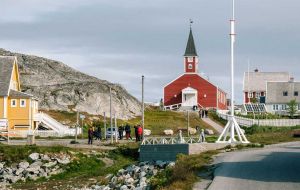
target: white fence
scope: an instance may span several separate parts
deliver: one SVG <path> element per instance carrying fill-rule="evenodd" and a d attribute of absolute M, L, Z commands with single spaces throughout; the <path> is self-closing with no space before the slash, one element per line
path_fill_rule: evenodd
<path fill-rule="evenodd" d="M 65 132 L 63 133 L 52 130 L 40 130 L 32 131 L 32 132 L 28 130 L 9 130 L 5 132 L 9 134 L 7 135 L 10 137 L 17 137 L 26 138 L 29 133 L 33 133 L 35 136 L 46 137 L 60 137 L 71 136 L 75 136 L 76 130 L 75 128 L 70 128 L 68 132 Z M 78 135 L 82 133 L 82 128 L 77 128 L 77 135 Z"/>
<path fill-rule="evenodd" d="M 147 145 L 164 144 L 186 144 L 199 143 L 200 141 L 200 139 L 199 138 L 191 137 L 182 137 L 182 139 L 181 139 L 178 137 L 145 137 L 143 141 L 142 140 L 142 145 Z"/>
<path fill-rule="evenodd" d="M 235 117 L 239 125 L 247 127 L 251 127 L 252 125 L 265 126 L 284 127 L 290 127 L 300 125 L 300 119 L 252 119 L 236 116 Z M 221 118 L 225 120 L 228 120 L 228 117 L 231 117 L 223 110 L 219 110 L 221 111 L 217 111 L 217 115 Z"/>

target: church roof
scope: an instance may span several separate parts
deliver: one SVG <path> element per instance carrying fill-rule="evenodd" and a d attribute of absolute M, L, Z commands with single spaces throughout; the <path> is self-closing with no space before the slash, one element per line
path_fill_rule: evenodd
<path fill-rule="evenodd" d="M 192 31 L 192 29 L 190 29 L 190 31 L 187 44 L 184 56 L 197 56 L 197 53 L 195 45 L 193 36 Z"/>
<path fill-rule="evenodd" d="M 7 96 L 9 92 L 9 89 L 11 77 L 13 69 L 14 61 L 15 61 L 15 57 L 13 56 L 0 56 L 0 96 Z"/>

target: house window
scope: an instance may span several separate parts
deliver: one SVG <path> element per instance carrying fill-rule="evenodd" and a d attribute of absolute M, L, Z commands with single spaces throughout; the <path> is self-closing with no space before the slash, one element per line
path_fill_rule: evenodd
<path fill-rule="evenodd" d="M 193 69 L 193 65 L 192 64 L 188 64 L 188 69 Z"/>
<path fill-rule="evenodd" d="M 248 94 L 248 98 L 253 98 L 253 92 L 249 92 Z"/>
<path fill-rule="evenodd" d="M 287 110 L 287 105 L 283 104 L 285 105 L 282 105 L 282 110 Z"/>
<path fill-rule="evenodd" d="M 274 111 L 278 110 L 278 105 L 273 105 L 273 109 Z"/>
<path fill-rule="evenodd" d="M 21 99 L 20 102 L 20 107 L 26 107 L 26 100 L 25 99 Z"/>
<path fill-rule="evenodd" d="M 12 99 L 11 102 L 11 107 L 17 107 L 17 100 L 16 99 Z"/>
<path fill-rule="evenodd" d="M 294 96 L 298 96 L 298 91 L 294 91 Z"/>
<path fill-rule="evenodd" d="M 255 95 L 257 99 L 260 98 L 260 93 L 258 92 L 257 91 Z"/>
<path fill-rule="evenodd" d="M 288 91 L 283 91 L 283 96 L 288 96 Z"/>

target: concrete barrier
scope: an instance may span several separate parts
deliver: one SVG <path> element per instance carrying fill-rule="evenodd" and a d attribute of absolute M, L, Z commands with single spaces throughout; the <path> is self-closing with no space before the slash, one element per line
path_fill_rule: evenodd
<path fill-rule="evenodd" d="M 160 160 L 171 161 L 175 161 L 178 154 L 184 154 L 188 155 L 197 154 L 211 150 L 215 150 L 224 148 L 225 147 L 230 144 L 220 143 L 196 143 L 192 144 L 166 144 L 146 145 L 141 145 L 140 148 L 140 161 L 147 161 Z"/>

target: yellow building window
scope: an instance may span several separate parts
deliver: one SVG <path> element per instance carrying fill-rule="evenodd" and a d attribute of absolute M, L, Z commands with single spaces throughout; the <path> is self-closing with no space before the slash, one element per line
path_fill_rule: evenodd
<path fill-rule="evenodd" d="M 12 99 L 11 102 L 11 107 L 17 107 L 17 100 L 16 99 Z"/>
<path fill-rule="evenodd" d="M 26 107 L 26 100 L 25 99 L 21 99 L 20 102 L 20 107 Z"/>

